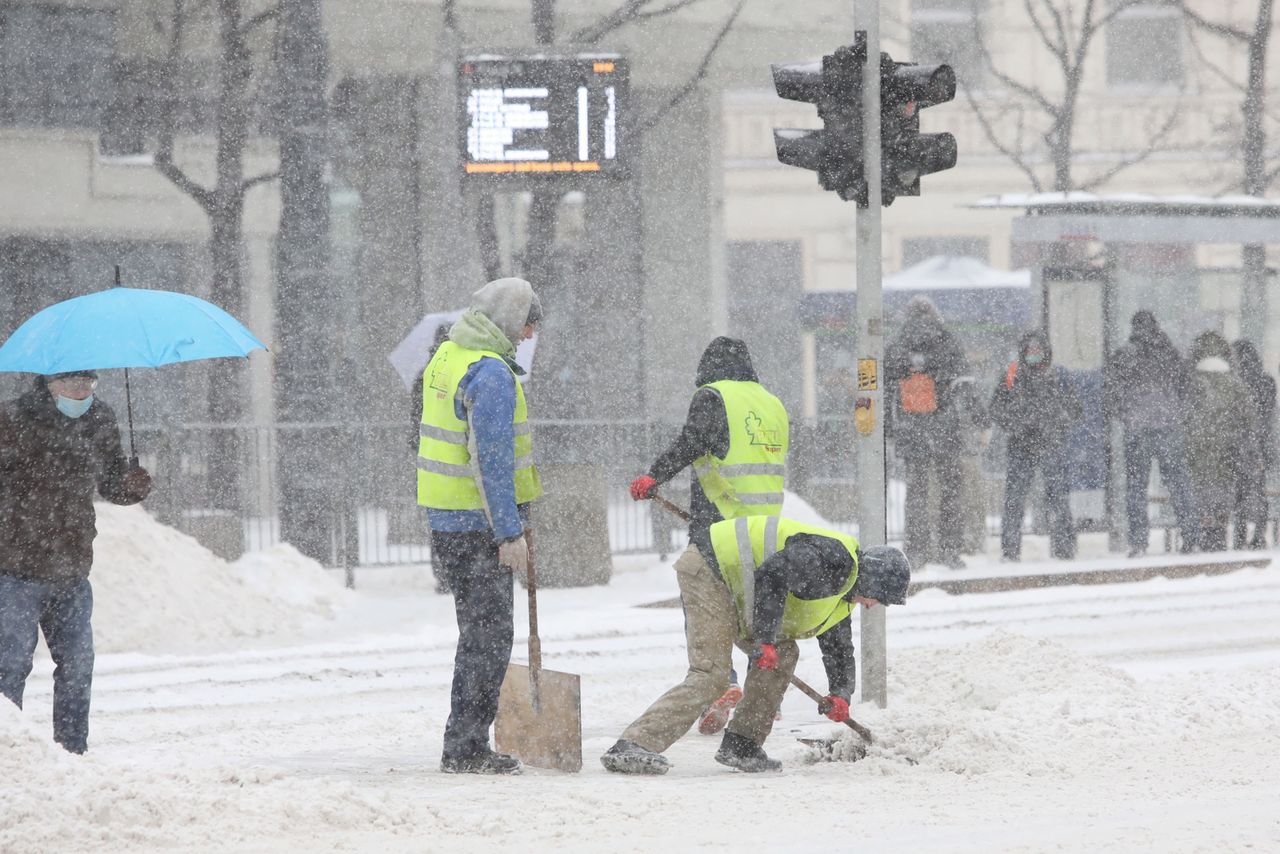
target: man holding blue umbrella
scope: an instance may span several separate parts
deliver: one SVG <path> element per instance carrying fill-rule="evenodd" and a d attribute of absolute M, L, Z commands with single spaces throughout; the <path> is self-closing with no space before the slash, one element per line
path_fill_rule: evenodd
<path fill-rule="evenodd" d="M 0 693 L 21 707 L 26 678 L 31 671 L 38 630 L 43 633 L 54 663 L 53 739 L 73 754 L 86 752 L 94 656 L 91 623 L 92 591 L 88 578 L 92 564 L 95 524 L 94 495 L 122 506 L 141 502 L 150 492 L 151 479 L 147 471 L 126 459 L 115 413 L 94 394 L 98 379 L 94 371 L 78 370 L 37 377 L 31 391 L 0 406 Z"/>

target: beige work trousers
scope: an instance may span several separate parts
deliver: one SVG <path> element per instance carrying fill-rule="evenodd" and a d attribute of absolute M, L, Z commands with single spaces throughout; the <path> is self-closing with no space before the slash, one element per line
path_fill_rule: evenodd
<path fill-rule="evenodd" d="M 675 569 L 685 611 L 687 649 L 689 668 L 683 681 L 665 693 L 625 730 L 621 737 L 651 751 L 662 752 L 686 733 L 707 707 L 722 695 L 729 683 L 732 647 L 740 635 L 738 613 L 728 588 L 692 544 L 676 562 Z M 798 659 L 798 647 L 794 641 L 780 641 L 777 645 L 780 658 L 779 669 L 766 671 L 750 666 L 744 687 L 744 695 L 735 712 L 728 729 L 761 745 L 771 730 L 775 715 Z"/>

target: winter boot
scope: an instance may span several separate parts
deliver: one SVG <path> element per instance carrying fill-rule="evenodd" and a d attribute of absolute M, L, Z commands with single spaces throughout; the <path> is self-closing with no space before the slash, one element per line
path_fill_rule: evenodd
<path fill-rule="evenodd" d="M 461 773 L 475 774 L 506 775 L 519 774 L 523 768 L 521 761 L 515 757 L 486 748 L 478 753 L 463 757 L 442 757 L 441 770 L 446 773 L 456 774 Z"/>
<path fill-rule="evenodd" d="M 658 775 L 665 774 L 670 768 L 670 762 L 659 753 L 648 750 L 631 741 L 621 739 L 600 757 L 602 765 L 609 771 L 616 773 Z"/>
<path fill-rule="evenodd" d="M 704 735 L 712 735 L 724 729 L 734 709 L 743 696 L 742 688 L 732 683 L 718 700 L 713 702 L 704 713 L 698 724 L 698 732 Z"/>
<path fill-rule="evenodd" d="M 782 762 L 769 758 L 762 748 L 746 737 L 726 730 L 721 745 L 714 758 L 719 763 L 749 773 L 772 771 L 781 771 Z"/>

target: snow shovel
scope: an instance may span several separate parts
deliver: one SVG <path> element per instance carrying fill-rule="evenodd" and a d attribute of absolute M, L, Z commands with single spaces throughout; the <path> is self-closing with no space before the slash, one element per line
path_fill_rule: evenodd
<path fill-rule="evenodd" d="M 528 665 L 509 664 L 500 692 L 498 709 L 495 721 L 495 738 L 498 750 L 514 755 L 530 766 L 573 772 L 581 771 L 582 765 L 581 706 L 580 679 L 578 675 L 542 669 L 537 620 L 536 585 L 531 537 L 527 583 L 529 615 Z"/>
<path fill-rule="evenodd" d="M 818 704 L 818 712 L 825 715 L 829 710 L 827 699 L 806 683 L 793 674 L 790 679 L 791 684 Z M 686 522 L 690 519 L 689 513 L 682 508 L 655 493 L 649 495 L 654 501 Z M 864 726 L 850 718 L 843 721 L 847 726 L 855 731 L 868 744 L 873 743 L 874 739 L 871 732 Z M 737 642 L 737 647 L 751 658 L 753 652 L 742 642 Z M 814 739 L 809 740 L 801 739 L 807 743 L 811 741 L 822 741 Z"/>

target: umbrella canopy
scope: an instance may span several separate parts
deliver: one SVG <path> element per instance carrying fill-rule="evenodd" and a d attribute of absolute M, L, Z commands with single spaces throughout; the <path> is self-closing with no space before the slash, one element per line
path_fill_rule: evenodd
<path fill-rule="evenodd" d="M 76 370 L 153 367 L 180 362 L 225 357 L 246 357 L 250 351 L 267 347 L 227 312 L 208 302 L 191 295 L 167 291 L 117 287 L 51 305 L 25 321 L 0 348 L 0 371 L 32 372 L 46 375 Z"/>
<path fill-rule="evenodd" d="M 412 389 L 416 381 L 420 379 L 428 361 L 428 356 L 435 341 L 437 331 L 442 327 L 448 327 L 463 315 L 464 310 L 426 314 L 413 329 L 396 346 L 387 357 L 407 389 Z M 516 361 L 526 372 L 530 372 L 537 338 L 536 332 L 532 337 L 518 344 L 516 350 Z"/>

